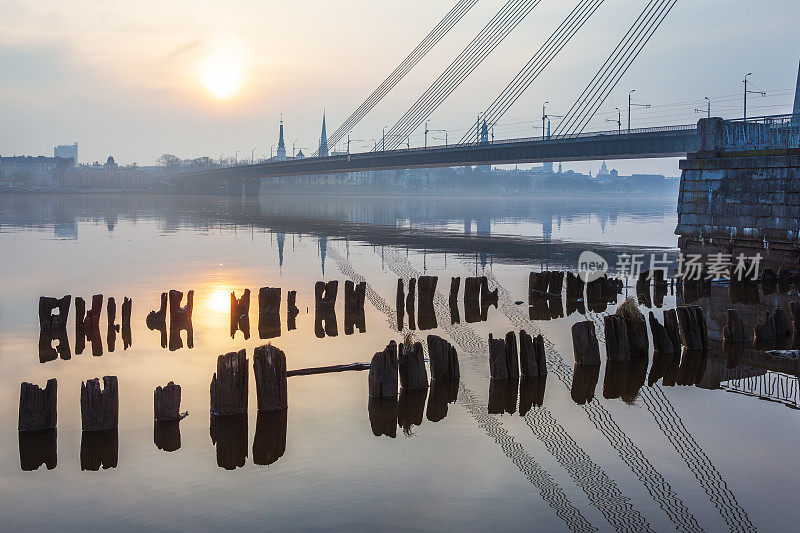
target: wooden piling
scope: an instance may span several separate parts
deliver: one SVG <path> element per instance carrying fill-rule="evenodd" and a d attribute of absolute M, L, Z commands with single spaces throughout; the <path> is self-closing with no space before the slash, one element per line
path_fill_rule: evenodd
<path fill-rule="evenodd" d="M 435 293 L 438 277 L 434 276 L 421 276 L 418 280 L 418 291 L 419 295 L 418 308 L 418 325 L 420 330 L 428 330 L 438 328 L 434 304 Z"/>
<path fill-rule="evenodd" d="M 800 349 L 800 304 L 796 301 L 791 301 L 789 305 L 792 317 L 792 332 L 791 347 L 794 349 Z"/>
<path fill-rule="evenodd" d="M 250 323 L 249 319 L 250 299 L 250 289 L 245 289 L 241 297 L 237 298 L 233 290 L 230 295 L 230 305 L 231 309 L 230 320 L 230 337 L 234 339 L 236 331 L 242 331 L 244 335 L 245 340 L 248 340 L 250 336 Z"/>
<path fill-rule="evenodd" d="M 403 280 L 399 278 L 397 282 L 396 301 L 396 311 L 397 327 L 398 331 L 402 331 L 404 327 L 405 307 L 405 296 Z"/>
<path fill-rule="evenodd" d="M 158 422 L 168 422 L 181 420 L 186 415 L 182 415 L 180 411 L 181 397 L 181 387 L 170 381 L 165 387 L 158 386 L 154 391 L 154 420 Z"/>
<path fill-rule="evenodd" d="M 605 316 L 604 321 L 607 361 L 624 362 L 630 361 L 631 353 L 628 333 L 626 321 L 622 316 Z"/>
<path fill-rule="evenodd" d="M 427 340 L 431 374 L 431 379 L 435 381 L 448 381 L 460 379 L 460 372 L 457 353 L 456 349 L 447 341 L 435 335 L 428 335 Z"/>
<path fill-rule="evenodd" d="M 547 372 L 544 344 L 543 338 L 541 334 L 534 338 L 527 334 L 525 330 L 520 330 L 520 366 L 522 377 L 527 378 L 536 378 L 546 376 Z"/>
<path fill-rule="evenodd" d="M 264 339 L 269 339 L 279 337 L 281 333 L 280 306 L 281 300 L 281 288 L 277 287 L 262 287 L 259 291 L 259 338 Z"/>
<path fill-rule="evenodd" d="M 287 291 L 287 330 L 291 331 L 296 329 L 296 318 L 299 313 L 299 310 L 296 304 L 297 290 L 293 291 Z"/>
<path fill-rule="evenodd" d="M 146 323 L 150 330 L 159 329 L 161 324 L 166 324 L 168 294 L 165 292 L 160 295 L 160 307 L 158 311 L 150 311 L 147 316 Z"/>
<path fill-rule="evenodd" d="M 103 376 L 103 389 L 101 390 L 99 378 L 94 378 L 82 383 L 80 399 L 83 431 L 101 431 L 114 429 L 118 427 L 119 400 L 118 391 L 118 382 L 116 376 Z"/>
<path fill-rule="evenodd" d="M 505 380 L 509 378 L 508 373 L 506 357 L 506 344 L 504 339 L 495 339 L 490 333 L 488 342 L 489 350 L 489 359 L 490 373 L 492 380 Z"/>
<path fill-rule="evenodd" d="M 550 283 L 550 272 L 546 271 L 541 272 L 533 272 L 529 273 L 529 304 L 533 303 L 534 299 L 545 297 L 548 295 L 548 290 Z"/>
<path fill-rule="evenodd" d="M 95 329 L 99 332 L 100 315 L 102 310 L 103 301 L 104 299 L 102 294 L 92 295 L 92 305 L 91 309 L 87 311 L 84 323 L 85 328 L 88 332 Z"/>
<path fill-rule="evenodd" d="M 57 428 L 57 381 L 54 377 L 47 381 L 45 388 L 41 389 L 38 385 L 25 382 L 21 383 L 18 424 L 18 431 L 39 431 Z"/>
<path fill-rule="evenodd" d="M 776 338 L 781 340 L 790 338 L 792 334 L 792 329 L 787 316 L 783 309 L 778 305 L 773 313 L 776 330 Z"/>
<path fill-rule="evenodd" d="M 643 315 L 639 310 L 634 299 L 628 298 L 617 310 L 615 314 L 625 319 L 626 324 L 631 358 L 648 359 L 649 355 L 649 343 L 647 329 L 647 324 Z"/>
<path fill-rule="evenodd" d="M 547 292 L 552 296 L 561 296 L 563 289 L 565 273 L 562 271 L 551 271 L 549 277 L 548 283 L 548 287 Z"/>
<path fill-rule="evenodd" d="M 410 278 L 408 286 L 408 291 L 406 299 L 406 314 L 408 315 L 409 329 L 416 330 L 415 296 L 416 298 L 416 278 Z"/>
<path fill-rule="evenodd" d="M 130 325 L 131 321 L 132 307 L 132 299 L 128 297 L 124 297 L 121 310 L 121 322 L 124 329 L 124 325 Z"/>
<path fill-rule="evenodd" d="M 757 321 L 754 327 L 754 343 L 758 346 L 764 346 L 774 344 L 777 339 L 777 332 L 773 313 L 767 312 L 763 321 L 764 322 Z"/>
<path fill-rule="evenodd" d="M 727 321 L 723 329 L 723 341 L 727 343 L 741 343 L 746 341 L 746 335 L 741 317 L 736 309 L 727 309 Z"/>
<path fill-rule="evenodd" d="M 398 361 L 397 344 L 392 340 L 383 351 L 375 353 L 371 361 L 368 379 L 369 387 L 369 396 L 372 398 L 387 398 L 397 396 L 398 390 Z"/>
<path fill-rule="evenodd" d="M 676 309 L 670 309 L 663 312 L 664 324 L 665 329 L 673 347 L 676 355 L 680 353 L 682 344 L 680 330 Z"/>
<path fill-rule="evenodd" d="M 107 301 L 106 310 L 107 308 L 107 321 L 109 328 L 113 328 L 116 322 L 116 302 L 114 297 L 109 297 Z"/>
<path fill-rule="evenodd" d="M 40 330 L 58 331 L 66 329 L 67 322 L 71 300 L 71 295 L 67 295 L 59 299 L 51 297 L 40 297 L 38 310 L 40 325 Z M 57 315 L 53 315 L 53 310 L 57 308 L 59 311 Z"/>
<path fill-rule="evenodd" d="M 220 416 L 240 415 L 247 412 L 248 384 L 249 369 L 245 349 L 238 352 L 233 352 L 218 356 L 216 371 L 213 375 L 210 387 L 211 413 Z"/>
<path fill-rule="evenodd" d="M 254 348 L 254 371 L 257 394 L 258 411 L 274 411 L 288 408 L 286 358 L 285 353 L 270 344 Z"/>
<path fill-rule="evenodd" d="M 516 336 L 513 331 L 509 331 L 505 337 L 506 362 L 507 370 L 507 374 L 510 379 L 514 379 L 520 377 L 519 364 L 519 356 Z"/>
<path fill-rule="evenodd" d="M 576 364 L 584 366 L 600 364 L 599 346 L 595 331 L 594 323 L 590 321 L 577 322 L 572 327 L 573 349 Z"/>
<path fill-rule="evenodd" d="M 458 299 L 458 294 L 460 289 L 460 285 L 461 277 L 451 277 L 451 282 L 449 296 L 449 304 L 451 308 L 455 305 L 457 305 Z"/>
<path fill-rule="evenodd" d="M 488 307 L 488 305 L 493 305 L 497 306 L 499 289 L 496 288 L 492 291 L 489 290 L 488 279 L 485 275 L 480 278 L 480 299 L 482 307 Z"/>
<path fill-rule="evenodd" d="M 187 298 L 186 305 L 182 306 L 183 292 L 175 290 L 169 290 L 169 297 L 170 320 L 190 320 L 192 316 L 193 306 L 193 290 L 189 290 L 186 295 Z"/>
<path fill-rule="evenodd" d="M 571 272 L 567 272 L 566 277 L 566 297 L 568 302 L 572 302 L 584 299 L 584 281 L 578 276 Z"/>
<path fill-rule="evenodd" d="M 399 345 L 399 354 L 398 363 L 400 383 L 401 388 L 407 390 L 420 390 L 428 388 L 428 376 L 424 360 L 423 345 L 419 342 L 412 343 L 406 342 Z"/>
<path fill-rule="evenodd" d="M 660 323 L 656 317 L 653 311 L 649 311 L 649 320 L 650 328 L 653 340 L 654 352 L 658 352 L 664 354 L 671 354 L 675 353 L 679 347 L 676 348 L 673 344 L 672 340 L 665 326 Z"/>
<path fill-rule="evenodd" d="M 777 286 L 777 275 L 773 269 L 766 268 L 762 272 L 762 277 L 761 281 L 763 294 L 767 295 L 770 294 L 775 293 Z"/>

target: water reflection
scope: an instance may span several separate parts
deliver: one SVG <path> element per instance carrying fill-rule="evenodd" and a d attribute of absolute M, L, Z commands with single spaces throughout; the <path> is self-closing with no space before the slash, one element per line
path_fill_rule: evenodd
<path fill-rule="evenodd" d="M 258 411 L 257 415 L 256 428 L 253 444 L 253 462 L 257 465 L 269 465 L 274 463 L 283 456 L 286 450 L 287 426 L 287 409 L 281 409 L 270 411 Z"/>
<path fill-rule="evenodd" d="M 436 423 L 444 419 L 448 413 L 448 404 L 456 402 L 458 398 L 459 380 L 449 380 L 445 381 L 435 380 L 431 380 L 426 413 L 426 418 L 430 421 Z"/>
<path fill-rule="evenodd" d="M 98 471 L 102 466 L 102 469 L 116 468 L 118 463 L 119 438 L 118 429 L 112 429 L 100 431 L 83 431 L 81 437 L 80 456 L 81 470 Z"/>
<path fill-rule="evenodd" d="M 369 419 L 372 431 L 376 437 L 385 436 L 392 438 L 396 438 L 398 423 L 398 399 L 396 396 L 383 398 L 369 397 L 368 406 Z"/>
<path fill-rule="evenodd" d="M 412 390 L 401 388 L 399 393 L 398 406 L 398 425 L 402 428 L 403 432 L 406 436 L 413 435 L 413 426 L 420 426 L 422 423 L 425 409 L 425 405 L 428 394 L 428 389 Z"/>
<path fill-rule="evenodd" d="M 154 421 L 153 437 L 155 446 L 160 450 L 167 452 L 177 451 L 181 446 L 181 442 L 180 421 Z"/>
<path fill-rule="evenodd" d="M 248 423 L 247 412 L 236 415 L 219 416 L 212 413 L 210 417 L 210 435 L 212 443 L 216 448 L 217 465 L 226 470 L 233 470 L 244 467 L 248 453 Z"/>
<path fill-rule="evenodd" d="M 48 430 L 28 431 L 18 431 L 19 448 L 20 466 L 23 471 L 34 471 L 39 469 L 42 465 L 46 466 L 47 470 L 54 470 L 57 466 L 57 429 L 53 428 Z"/>

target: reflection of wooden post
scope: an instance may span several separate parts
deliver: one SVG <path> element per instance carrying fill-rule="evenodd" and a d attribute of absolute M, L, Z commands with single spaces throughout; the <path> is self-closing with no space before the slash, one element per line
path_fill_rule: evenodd
<path fill-rule="evenodd" d="M 150 311 L 147 316 L 146 321 L 148 328 L 152 330 L 157 329 L 160 324 L 165 323 L 166 319 L 168 296 L 166 292 L 163 292 L 160 297 L 160 307 L 158 311 Z"/>
<path fill-rule="evenodd" d="M 572 332 L 574 356 L 576 364 L 585 366 L 592 365 L 600 365 L 599 346 L 595 331 L 594 323 L 590 321 L 578 322 L 572 326 Z"/>
<path fill-rule="evenodd" d="M 259 300 L 259 337 L 262 339 L 268 339 L 280 336 L 281 330 L 280 314 L 281 292 L 281 288 L 263 287 L 259 291 L 258 302 Z"/>
<path fill-rule="evenodd" d="M 349 309 L 353 311 L 364 307 L 366 291 L 366 282 L 361 282 L 356 285 L 350 280 L 345 281 L 345 312 Z"/>
<path fill-rule="evenodd" d="M 326 283 L 321 281 L 320 281 L 315 284 L 315 307 L 319 309 L 326 308 L 324 309 L 334 308 L 338 290 L 338 280 L 333 280 Z"/>
<path fill-rule="evenodd" d="M 49 297 L 40 297 L 39 302 L 39 312 L 40 330 L 59 331 L 65 329 L 66 327 L 71 301 L 71 295 L 67 295 L 60 299 Z M 52 311 L 57 308 L 59 309 L 58 315 L 53 315 Z"/>
<path fill-rule="evenodd" d="M 34 471 L 39 469 L 43 463 L 49 471 L 57 467 L 57 429 L 53 428 L 48 430 L 28 431 L 22 431 L 18 432 L 19 449 L 20 459 L 20 466 L 22 471 Z"/>
<path fill-rule="evenodd" d="M 211 404 L 211 412 L 216 415 L 225 416 L 241 414 L 247 412 L 248 384 L 248 362 L 245 349 L 238 352 L 232 352 L 218 357 L 217 364 L 217 370 L 213 375 L 210 388 Z"/>
<path fill-rule="evenodd" d="M 119 399 L 118 394 L 118 384 L 116 376 L 103 376 L 103 390 L 101 390 L 100 383 L 98 378 L 88 380 L 81 385 L 81 403 L 82 425 L 83 431 L 100 431 L 118 428 Z"/>
<path fill-rule="evenodd" d="M 398 390 L 398 367 L 397 346 L 395 342 L 391 341 L 383 351 L 375 353 L 371 361 L 368 380 L 369 386 L 369 396 L 373 398 L 385 398 L 397 396 Z"/>
<path fill-rule="evenodd" d="M 259 410 L 257 414 L 256 429 L 252 448 L 254 464 L 264 466 L 272 464 L 282 457 L 286 449 L 287 423 L 287 409 L 268 412 Z"/>
<path fill-rule="evenodd" d="M 57 380 L 53 378 L 48 380 L 45 388 L 41 389 L 38 385 L 25 382 L 21 383 L 19 410 L 18 431 L 36 431 L 53 429 L 57 427 Z"/>
<path fill-rule="evenodd" d="M 270 344 L 255 348 L 254 356 L 254 369 L 257 393 L 258 411 L 272 411 L 288 408 L 287 391 L 286 358 L 284 352 Z"/>
<path fill-rule="evenodd" d="M 435 381 L 447 381 L 460 379 L 460 371 L 456 349 L 452 345 L 442 338 L 435 335 L 428 335 L 427 340 L 431 374 L 431 379 Z"/>
<path fill-rule="evenodd" d="M 428 388 L 428 377 L 425 365 L 423 351 L 423 347 L 421 343 L 417 342 L 413 344 L 400 343 L 398 365 L 399 369 L 400 385 L 403 389 L 412 390 L 420 390 Z"/>
<path fill-rule="evenodd" d="M 128 297 L 124 297 L 122 305 L 121 322 L 123 326 L 130 325 L 131 320 L 132 306 L 132 299 Z"/>
<path fill-rule="evenodd" d="M 671 309 L 663 311 L 664 326 L 676 354 L 680 353 L 682 344 L 676 309 Z"/>
<path fill-rule="evenodd" d="M 415 299 L 416 287 L 416 278 L 410 278 L 408 286 L 408 291 L 406 299 L 406 314 L 408 315 L 409 325 L 409 329 L 413 330 L 416 329 Z"/>
<path fill-rule="evenodd" d="M 250 289 L 245 289 L 241 298 L 237 298 L 235 292 L 232 291 L 230 297 L 231 310 L 230 323 L 230 329 L 231 337 L 234 338 L 236 330 L 242 330 L 246 341 L 249 337 L 249 319 L 250 297 Z"/>
<path fill-rule="evenodd" d="M 655 316 L 654 312 L 650 311 L 649 314 L 649 320 L 650 328 L 653 340 L 654 351 L 662 353 L 675 353 L 675 349 L 665 327 L 659 322 Z"/>
<path fill-rule="evenodd" d="M 397 282 L 396 303 L 396 309 L 397 325 L 398 331 L 402 331 L 404 326 L 405 306 L 405 296 L 403 280 L 399 278 Z"/>
<path fill-rule="evenodd" d="M 297 291 L 287 291 L 287 330 L 296 330 L 296 317 L 299 313 L 299 310 L 296 304 Z"/>
<path fill-rule="evenodd" d="M 180 412 L 181 396 L 181 387 L 171 381 L 164 387 L 158 386 L 154 392 L 154 419 L 159 422 L 177 421 L 183 417 Z"/>
<path fill-rule="evenodd" d="M 495 290 L 491 291 L 489 289 L 487 276 L 483 276 L 479 278 L 480 280 L 480 294 L 481 308 L 490 306 L 488 305 L 493 305 L 497 306 L 499 289 L 495 288 Z"/>
<path fill-rule="evenodd" d="M 87 312 L 84 324 L 86 329 L 91 331 L 96 329 L 99 332 L 100 315 L 102 310 L 103 301 L 104 299 L 102 294 L 92 296 L 92 308 Z"/>

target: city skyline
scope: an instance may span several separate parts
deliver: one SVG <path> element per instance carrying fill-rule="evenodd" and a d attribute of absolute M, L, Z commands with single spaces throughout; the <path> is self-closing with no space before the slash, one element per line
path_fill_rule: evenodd
<path fill-rule="evenodd" d="M 145 1 L 134 8 L 111 5 L 65 6 L 47 1 L 28 6 L 15 2 L 1 2 L 6 13 L 0 34 L 0 66 L 8 74 L 0 92 L 6 127 L 0 135 L 0 155 L 47 155 L 55 145 L 79 141 L 82 162 L 103 161 L 111 153 L 120 164 L 151 164 L 164 152 L 184 158 L 224 155 L 263 158 L 278 144 L 278 122 L 284 114 L 287 143 L 309 154 L 318 146 L 322 112 L 335 129 L 454 3 L 410 1 L 401 5 L 364 5 L 351 1 L 323 3 L 306 0 L 291 4 L 235 2 L 223 8 L 196 2 L 175 2 L 166 7 Z M 694 111 L 706 95 L 712 99 L 712 114 L 741 117 L 741 78 L 752 70 L 750 81 L 769 95 L 751 102 L 752 115 L 790 112 L 800 46 L 775 47 L 770 35 L 791 29 L 800 9 L 793 1 L 781 0 L 764 7 L 741 3 L 739 10 L 726 9 L 730 2 L 679 3 L 590 124 L 587 130 L 615 129 L 616 106 L 623 107 L 633 87 L 640 102 L 652 103 L 652 109 L 635 109 L 632 126 L 692 123 L 703 115 Z M 635 17 L 643 1 L 607 2 L 496 127 L 497 138 L 541 135 L 541 104 L 549 100 L 548 113 L 565 112 Z M 432 128 L 451 130 L 450 140 L 458 139 L 572 7 L 545 0 L 431 118 Z M 390 126 L 498 9 L 497 3 L 480 3 L 353 132 L 353 151 L 369 150 L 384 126 Z M 677 159 L 618 162 L 619 171 L 677 174 Z M 421 127 L 411 138 L 411 145 L 423 145 Z M 584 172 L 597 167 L 593 161 L 572 167 Z M 343 39 L 338 27 L 358 28 Z M 95 20 L 112 20 L 99 26 Z M 35 31 L 43 25 L 51 31 Z"/>

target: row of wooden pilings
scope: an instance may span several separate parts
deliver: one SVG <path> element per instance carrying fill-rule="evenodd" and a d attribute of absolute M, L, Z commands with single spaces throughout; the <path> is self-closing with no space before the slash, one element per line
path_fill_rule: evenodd
<path fill-rule="evenodd" d="M 408 318 L 408 327 L 411 331 L 416 329 L 425 330 L 434 329 L 438 327 L 434 304 L 434 300 L 438 281 L 438 276 L 422 276 L 409 279 L 407 293 L 403 278 L 397 280 L 396 307 L 397 327 L 398 331 L 403 331 L 406 315 Z M 464 296 L 463 300 L 465 321 L 471 323 L 486 321 L 488 317 L 488 310 L 491 306 L 498 307 L 498 288 L 490 292 L 487 277 L 467 277 L 464 281 Z M 450 312 L 451 324 L 459 324 L 461 319 L 458 304 L 461 281 L 461 277 L 451 277 L 448 301 Z"/>
<path fill-rule="evenodd" d="M 586 311 L 603 312 L 609 303 L 616 303 L 617 295 L 622 292 L 623 285 L 621 280 L 608 278 L 604 275 L 587 283 L 579 276 L 567 271 L 543 271 L 529 273 L 528 292 L 529 315 L 531 320 L 546 320 L 564 317 L 562 294 L 566 296 L 566 310 L 568 315 L 575 311 L 585 315 Z"/>

